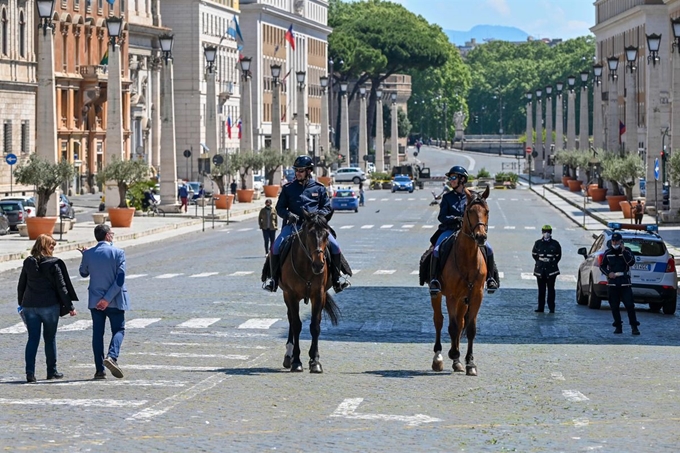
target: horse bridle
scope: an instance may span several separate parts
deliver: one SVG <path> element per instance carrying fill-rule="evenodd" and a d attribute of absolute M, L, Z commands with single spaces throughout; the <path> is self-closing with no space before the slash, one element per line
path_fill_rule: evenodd
<path fill-rule="evenodd" d="M 470 229 L 470 234 L 462 232 L 467 236 L 476 241 L 474 234 L 475 229 L 480 226 L 484 226 L 488 231 L 488 224 L 483 222 L 479 222 L 473 226 L 470 220 L 469 215 L 464 215 L 465 218 Z M 484 199 L 479 196 L 480 195 L 475 194 L 473 198 L 468 204 L 466 208 L 466 213 L 474 205 L 478 204 L 485 205 Z"/>
<path fill-rule="evenodd" d="M 313 259 L 303 240 L 300 237 L 301 230 L 297 228 L 297 223 L 293 226 L 295 237 L 300 243 L 301 247 L 303 250 L 305 255 L 310 262 L 313 262 Z M 300 275 L 295 267 L 294 263 L 295 259 L 291 259 L 291 263 L 294 271 L 297 276 L 304 280 L 306 279 Z M 312 266 L 312 273 L 315 275 L 321 275 L 325 270 L 325 265 L 323 270 L 318 273 L 314 271 Z M 291 254 L 294 252 L 291 248 Z"/>

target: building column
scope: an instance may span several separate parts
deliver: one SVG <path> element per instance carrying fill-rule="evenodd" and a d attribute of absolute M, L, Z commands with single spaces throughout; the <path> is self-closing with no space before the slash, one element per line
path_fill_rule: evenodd
<path fill-rule="evenodd" d="M 160 193 L 162 205 L 166 211 L 171 210 L 179 212 L 179 206 L 177 202 L 177 166 L 176 143 L 175 115 L 174 102 L 174 89 L 173 58 L 168 58 L 166 64 L 162 67 L 163 73 L 163 84 L 158 91 L 159 102 L 154 104 L 157 111 L 162 107 L 162 124 L 160 134 L 160 156 L 157 164 L 162 170 L 160 173 Z M 154 74 L 158 73 L 160 76 L 160 71 L 155 67 Z"/>
<path fill-rule="evenodd" d="M 121 50 L 120 45 L 109 43 L 109 59 L 106 116 L 107 114 L 106 133 L 105 154 L 104 167 L 117 159 L 125 159 L 124 152 L 122 106 L 121 61 Z M 105 202 L 107 208 L 118 207 L 120 201 L 120 197 L 116 181 L 107 181 L 105 191 Z"/>
<path fill-rule="evenodd" d="M 366 161 L 368 150 L 367 123 L 367 106 L 365 90 L 363 87 L 365 93 L 360 95 L 360 123 L 359 140 L 358 159 L 360 167 L 366 172 L 367 170 L 367 161 Z"/>
<path fill-rule="evenodd" d="M 568 97 L 567 114 L 567 143 L 566 148 L 568 151 L 572 151 L 576 150 L 576 144 L 575 121 L 575 93 L 572 88 L 569 88 L 567 93 Z"/>
<path fill-rule="evenodd" d="M 558 90 L 556 98 L 555 113 L 555 151 L 560 151 L 564 149 L 564 135 L 563 131 L 564 127 L 564 119 L 563 115 L 564 109 L 564 105 L 563 92 Z M 561 176 L 561 172 L 557 172 L 555 173 Z"/>
<path fill-rule="evenodd" d="M 253 151 L 253 136 L 252 113 L 252 95 L 250 77 L 246 75 L 243 79 L 242 87 L 243 91 L 242 96 L 242 104 L 241 117 L 242 121 L 241 128 L 241 132 L 240 151 Z"/>
<path fill-rule="evenodd" d="M 150 155 L 153 157 L 150 160 L 150 165 L 154 165 L 159 173 L 162 171 L 161 158 L 161 129 L 162 131 L 161 118 L 162 103 L 161 96 L 161 63 L 153 59 L 151 76 L 152 84 L 151 90 L 152 96 L 152 107 L 151 118 L 152 126 L 151 149 Z"/>
<path fill-rule="evenodd" d="M 532 103 L 531 99 L 527 93 L 527 99 L 528 101 L 526 105 L 526 148 L 531 148 L 533 151 L 533 116 Z"/>
<path fill-rule="evenodd" d="M 392 100 L 391 127 L 391 136 L 390 140 L 391 146 L 391 154 L 390 167 L 397 166 L 399 165 L 398 133 L 398 106 L 396 100 Z"/>
<path fill-rule="evenodd" d="M 608 103 L 606 139 L 607 145 L 607 150 L 610 152 L 619 152 L 619 134 L 618 136 L 619 129 L 618 106 L 618 78 L 614 73 L 614 80 L 610 78 L 609 83 Z M 651 149 L 648 143 L 647 148 Z"/>
<path fill-rule="evenodd" d="M 307 87 L 306 83 L 302 83 L 298 82 L 297 101 L 297 139 L 298 153 L 301 155 L 308 155 L 307 125 L 306 110 Z"/>
<path fill-rule="evenodd" d="M 348 101 L 348 96 L 346 91 L 341 94 L 342 111 L 341 116 L 340 153 L 345 156 L 346 162 L 345 161 L 346 166 L 349 166 L 351 158 L 350 153 L 349 126 Z"/>
<path fill-rule="evenodd" d="M 329 92 L 328 88 L 322 88 L 321 103 L 321 129 L 320 144 L 319 157 L 323 158 L 325 153 L 330 153 L 330 145 L 329 102 Z M 318 166 L 316 167 L 318 177 L 321 174 L 322 170 Z"/>
<path fill-rule="evenodd" d="M 205 145 L 207 146 L 209 155 L 207 156 L 200 156 L 204 158 L 217 153 L 218 149 L 217 118 L 216 70 L 216 69 L 209 66 L 206 75 L 206 115 L 205 128 L 206 126 Z"/>
<path fill-rule="evenodd" d="M 546 93 L 547 94 L 546 101 L 546 133 L 545 152 L 543 156 L 544 164 L 544 180 L 547 176 L 546 171 L 548 170 L 552 171 L 554 177 L 554 167 L 548 168 L 548 158 L 553 155 L 554 152 L 552 144 L 552 135 L 553 131 L 552 116 L 553 103 L 552 98 L 550 94 Z M 553 179 L 551 176 L 551 180 Z"/>
<path fill-rule="evenodd" d="M 625 121 L 626 130 L 625 135 L 625 142 L 626 152 L 637 155 L 638 147 L 637 112 L 637 93 L 635 87 L 635 73 L 633 70 L 629 70 L 626 74 L 626 98 Z"/>
<path fill-rule="evenodd" d="M 589 113 L 588 90 L 587 85 L 584 84 L 580 90 L 580 111 L 579 140 L 579 144 L 578 149 L 588 151 L 589 149 Z"/>
<path fill-rule="evenodd" d="M 593 147 L 596 149 L 605 149 L 603 121 L 602 98 L 602 88 L 601 83 L 599 80 L 594 83 L 593 90 Z"/>
<path fill-rule="evenodd" d="M 273 81 L 272 100 L 272 122 L 271 145 L 271 149 L 280 153 L 282 152 L 281 116 L 281 107 L 280 103 L 281 91 L 281 85 L 277 78 Z M 277 171 L 274 176 L 273 184 L 279 185 L 281 181 L 281 171 Z"/>
<path fill-rule="evenodd" d="M 542 101 L 541 97 L 537 96 L 536 101 L 536 122 L 535 126 L 536 132 L 536 140 L 535 151 L 538 153 L 538 157 L 534 160 L 534 170 L 537 172 L 542 173 L 544 168 L 544 164 L 543 157 L 545 153 L 543 145 L 543 135 L 542 112 Z"/>
<path fill-rule="evenodd" d="M 385 172 L 384 145 L 384 126 L 383 109 L 382 96 L 378 96 L 376 103 L 376 136 L 375 140 L 376 160 L 375 164 L 376 166 L 376 172 Z"/>

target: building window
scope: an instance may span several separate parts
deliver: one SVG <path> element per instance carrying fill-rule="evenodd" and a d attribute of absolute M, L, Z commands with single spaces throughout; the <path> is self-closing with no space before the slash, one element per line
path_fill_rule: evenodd
<path fill-rule="evenodd" d="M 74 8 L 77 12 L 79 10 L 80 6 L 80 0 L 74 0 Z"/>
<path fill-rule="evenodd" d="M 3 136 L 4 150 L 4 154 L 8 154 L 12 152 L 12 120 L 5 120 L 3 127 Z"/>
<path fill-rule="evenodd" d="M 26 32 L 25 34 L 26 25 L 23 10 L 20 14 L 19 23 L 19 49 L 20 57 L 25 58 L 26 56 Z"/>
<path fill-rule="evenodd" d="M 21 153 L 26 154 L 30 153 L 30 120 L 24 120 L 21 124 Z"/>
<path fill-rule="evenodd" d="M 98 11 L 101 15 L 103 8 L 103 0 L 98 0 Z"/>
<path fill-rule="evenodd" d="M 2 19 L 1 17 L 2 22 L 1 27 L 2 28 L 1 33 L 0 39 L 2 39 L 2 55 L 8 55 L 8 27 L 7 14 L 6 9 L 3 8 L 2 13 Z"/>

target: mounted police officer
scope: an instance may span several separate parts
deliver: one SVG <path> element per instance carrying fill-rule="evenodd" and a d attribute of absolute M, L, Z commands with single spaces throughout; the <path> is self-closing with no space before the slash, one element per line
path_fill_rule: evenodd
<path fill-rule="evenodd" d="M 624 246 L 622 236 L 617 232 L 612 234 L 610 245 L 605 252 L 600 267 L 601 272 L 607 276 L 608 282 L 608 298 L 614 321 L 612 325 L 615 327 L 615 334 L 622 334 L 622 322 L 619 305 L 622 300 L 627 312 L 633 335 L 641 335 L 638 327 L 640 324 L 637 320 L 634 305 L 630 273 L 630 269 L 635 263 L 635 258 L 630 249 Z"/>
<path fill-rule="evenodd" d="M 542 227 L 542 238 L 536 241 L 532 250 L 532 256 L 535 261 L 534 275 L 536 276 L 538 287 L 538 307 L 535 312 L 544 312 L 546 300 L 546 287 L 547 289 L 547 302 L 550 313 L 555 313 L 555 282 L 557 277 L 560 273 L 558 266 L 562 254 L 559 242 L 552 238 L 552 228 L 549 224 Z"/>
<path fill-rule="evenodd" d="M 467 196 L 465 192 L 465 184 L 469 177 L 466 169 L 461 166 L 453 166 L 446 175 L 448 179 L 448 183 L 452 190 L 442 196 L 440 204 L 440 212 L 438 218 L 440 222 L 438 235 L 433 252 L 431 256 L 429 289 L 431 295 L 437 295 L 441 290 L 441 285 L 438 279 L 440 273 L 439 246 L 446 239 L 461 229 L 463 218 L 467 204 Z M 486 249 L 487 269 L 487 291 L 492 292 L 499 288 L 499 278 L 493 255 L 493 251 L 487 241 L 485 245 Z"/>
<path fill-rule="evenodd" d="M 325 216 L 332 212 L 330 201 L 325 186 L 312 178 L 313 164 L 311 157 L 304 155 L 296 158 L 293 167 L 295 171 L 295 180 L 282 187 L 276 206 L 276 212 L 284 220 L 281 232 L 274 242 L 270 255 L 270 263 L 271 277 L 264 287 L 267 291 L 276 292 L 278 285 L 277 277 L 279 270 L 280 249 L 284 240 L 296 230 L 301 229 L 303 215 L 303 211 L 310 213 L 316 212 Z M 340 292 L 349 285 L 346 279 L 341 283 L 341 250 L 333 234 L 328 234 L 328 240 L 331 251 L 331 270 L 333 286 L 336 293 Z"/>

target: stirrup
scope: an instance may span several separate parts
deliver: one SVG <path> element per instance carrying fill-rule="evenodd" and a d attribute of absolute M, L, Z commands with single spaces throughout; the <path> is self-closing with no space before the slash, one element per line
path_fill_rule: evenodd
<path fill-rule="evenodd" d="M 441 291 L 441 287 L 440 282 L 436 279 L 434 279 L 430 281 L 429 286 L 430 296 L 434 296 L 438 295 Z"/>
<path fill-rule="evenodd" d="M 262 288 L 263 289 L 270 292 L 275 293 L 277 290 L 278 286 L 274 280 L 270 278 L 266 283 L 263 283 Z"/>
<path fill-rule="evenodd" d="M 498 288 L 499 290 L 499 285 L 493 278 L 489 278 L 486 283 L 487 289 L 487 293 L 491 294 L 495 292 Z"/>
<path fill-rule="evenodd" d="M 348 279 L 344 278 L 344 281 L 341 282 L 339 279 L 338 281 L 333 283 L 333 288 L 336 294 L 341 292 L 348 287 L 352 285 L 351 284 Z"/>

